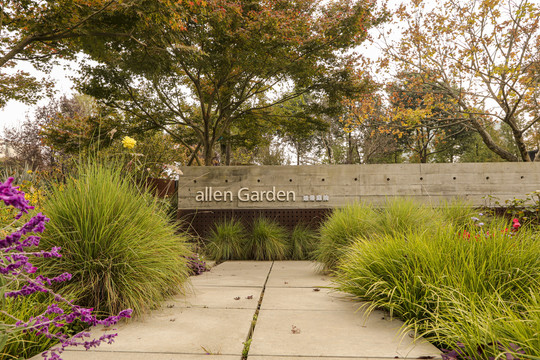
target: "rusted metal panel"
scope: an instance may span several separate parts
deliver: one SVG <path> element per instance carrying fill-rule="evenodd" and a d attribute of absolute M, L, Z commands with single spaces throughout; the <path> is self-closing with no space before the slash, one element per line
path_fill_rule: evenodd
<path fill-rule="evenodd" d="M 168 197 L 172 197 L 176 193 L 177 187 L 177 181 L 175 180 L 155 178 L 148 178 L 146 181 L 146 185 L 149 189 L 153 190 L 156 195 L 163 198 Z"/>

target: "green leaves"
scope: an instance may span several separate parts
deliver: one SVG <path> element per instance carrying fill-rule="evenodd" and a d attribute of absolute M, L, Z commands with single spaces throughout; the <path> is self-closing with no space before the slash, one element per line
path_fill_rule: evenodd
<path fill-rule="evenodd" d="M 354 81 L 351 68 L 347 65 L 345 51 L 363 40 L 365 30 L 377 22 L 372 3 L 349 1 L 332 2 L 321 8 L 315 0 L 264 2 L 246 0 L 231 3 L 223 0 L 211 0 L 202 7 L 184 7 L 182 15 L 185 19 L 185 30 L 158 20 L 155 24 L 144 18 L 144 31 L 136 31 L 126 43 L 120 39 L 99 39 L 108 43 L 107 49 L 98 51 L 88 46 L 82 47 L 93 59 L 102 63 L 99 68 L 87 66 L 84 71 L 87 80 L 81 86 L 82 90 L 105 101 L 112 106 L 123 109 L 141 122 L 153 123 L 180 139 L 174 124 L 186 125 L 196 137 L 197 143 L 188 144 L 194 148 L 202 148 L 206 165 L 211 163 L 217 141 L 227 135 L 230 129 L 250 115 L 310 92 L 317 92 L 318 96 L 338 98 L 345 92 L 361 88 Z M 179 10 L 170 8 L 174 14 Z"/>

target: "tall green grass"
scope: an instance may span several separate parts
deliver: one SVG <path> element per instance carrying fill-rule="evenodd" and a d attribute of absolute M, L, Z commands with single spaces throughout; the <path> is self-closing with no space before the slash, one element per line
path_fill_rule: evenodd
<path fill-rule="evenodd" d="M 216 223 L 210 232 L 207 240 L 206 251 L 211 258 L 216 261 L 235 260 L 245 259 L 247 234 L 243 225 L 240 221 L 230 218 Z"/>
<path fill-rule="evenodd" d="M 76 298 L 76 304 L 91 307 L 105 315 L 116 314 L 122 309 L 131 308 L 138 315 L 155 306 L 164 298 L 177 292 L 188 277 L 188 269 L 184 257 L 190 253 L 184 236 L 176 234 L 175 227 L 168 221 L 167 216 L 160 208 L 153 197 L 140 191 L 116 168 L 94 164 L 82 166 L 77 177 L 69 179 L 63 188 L 57 188 L 52 192 L 44 205 L 45 214 L 51 218 L 40 244 L 45 249 L 55 246 L 61 246 L 62 258 L 45 260 L 41 267 L 45 275 L 54 276 L 67 271 L 73 275 L 72 281 L 62 283 L 62 291 Z"/>
<path fill-rule="evenodd" d="M 303 223 L 298 223 L 294 228 L 291 234 L 290 239 L 290 259 L 295 260 L 309 260 L 311 259 L 316 248 L 318 239 L 316 232 L 307 225 Z"/>
<path fill-rule="evenodd" d="M 461 199 L 453 199 L 455 200 L 442 202 L 436 209 L 440 214 L 442 218 L 445 223 L 450 223 L 456 226 L 461 227 L 465 227 L 470 225 L 474 222 L 471 218 L 479 217 L 478 211 L 469 203 Z"/>
<path fill-rule="evenodd" d="M 511 341 L 516 344 L 525 344 L 532 341 L 527 336 L 538 333 L 538 301 L 537 292 L 540 281 L 540 240 L 538 234 L 522 228 L 514 237 L 503 231 L 509 225 L 503 220 L 495 220 L 487 227 L 468 230 L 451 225 L 438 227 L 429 232 L 412 231 L 399 234 L 388 234 L 375 241 L 359 239 L 347 249 L 338 269 L 336 281 L 340 290 L 354 295 L 361 300 L 370 302 L 369 309 L 384 308 L 393 315 L 405 320 L 410 327 L 433 338 L 443 347 L 453 347 L 459 342 L 464 343 L 467 354 L 474 357 L 479 346 L 485 346 L 496 339 L 502 343 Z M 512 319 L 515 330 L 505 330 L 505 325 L 492 325 L 502 319 Z M 527 356 L 539 356 L 538 350 L 529 346 Z M 488 311 L 479 318 L 475 311 Z M 453 331 L 455 336 L 448 337 Z M 461 325 L 462 331 L 456 331 Z M 500 356 L 504 351 L 498 350 Z"/>
<path fill-rule="evenodd" d="M 274 221 L 263 217 L 259 217 L 254 222 L 252 226 L 251 233 L 247 240 L 246 245 L 247 252 L 246 256 L 251 259 L 256 260 L 278 260 L 285 259 L 287 254 L 288 248 L 287 240 L 288 238 L 287 230 Z"/>
<path fill-rule="evenodd" d="M 422 335 L 430 337 L 436 342 L 445 344 L 448 349 L 463 350 L 479 359 L 498 358 L 531 359 L 540 359 L 540 282 L 533 282 L 532 287 L 519 292 L 512 296 L 500 293 L 505 289 L 496 290 L 484 296 L 474 293 L 464 293 L 459 289 L 446 287 L 436 289 L 441 298 L 440 308 L 430 314 L 433 320 L 431 325 Z"/>
<path fill-rule="evenodd" d="M 318 247 L 315 252 L 315 259 L 322 264 L 325 270 L 331 270 L 335 268 L 339 259 L 341 258 L 344 248 L 351 244 L 357 238 L 368 238 L 373 234 L 375 227 L 376 212 L 368 205 L 360 203 L 355 203 L 341 208 L 335 209 L 326 221 L 320 226 L 320 239 Z"/>
<path fill-rule="evenodd" d="M 443 219 L 439 212 L 438 212 L 430 206 L 425 204 L 421 204 L 409 198 L 396 197 L 387 200 L 384 206 L 378 210 L 375 226 L 375 231 L 380 234 L 386 234 L 399 236 L 400 234 L 414 231 L 418 231 L 422 232 L 436 227 L 441 224 Z"/>
<path fill-rule="evenodd" d="M 0 350 L 0 359 L 10 360 L 27 359 L 46 350 L 56 344 L 56 340 L 47 339 L 44 335 L 37 335 L 34 333 L 27 333 L 23 332 L 21 327 L 20 331 L 9 331 L 7 342 Z M 37 293 L 27 296 L 15 298 L 7 298 L 2 301 L 2 310 L 19 319 L 28 319 L 42 314 L 47 308 L 47 306 L 53 303 L 53 299 L 47 294 Z M 15 320 L 5 315 L 0 314 L 0 323 L 7 324 L 14 324 Z M 54 333 L 53 326 L 50 330 Z"/>

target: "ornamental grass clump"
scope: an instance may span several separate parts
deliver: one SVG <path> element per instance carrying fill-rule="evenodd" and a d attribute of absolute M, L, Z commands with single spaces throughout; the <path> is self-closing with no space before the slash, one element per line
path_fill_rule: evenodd
<path fill-rule="evenodd" d="M 288 249 L 287 241 L 288 237 L 287 230 L 274 221 L 263 217 L 259 217 L 253 223 L 250 236 L 248 236 L 246 244 L 246 258 L 254 260 L 278 260 L 285 259 Z"/>
<path fill-rule="evenodd" d="M 63 257 L 53 262 L 45 262 L 44 267 L 51 275 L 65 270 L 72 274 L 72 280 L 62 285 L 62 290 L 75 298 L 78 302 L 105 314 L 113 314 L 126 307 L 131 308 L 137 316 L 158 305 L 161 300 L 179 291 L 189 276 L 186 257 L 192 254 L 186 243 L 185 235 L 177 234 L 174 226 L 152 196 L 137 189 L 117 168 L 96 164 L 82 165 L 77 178 L 70 178 L 63 188 L 54 190 L 43 206 L 51 220 L 48 232 L 41 242 L 45 248 L 53 244 L 62 247 Z"/>
<path fill-rule="evenodd" d="M 369 309 L 381 308 L 406 321 L 410 328 L 435 340 L 438 347 L 462 352 L 471 358 L 487 359 L 491 356 L 502 356 L 511 351 L 525 351 L 528 356 L 538 356 L 535 339 L 538 335 L 538 292 L 540 281 L 540 237 L 538 233 L 522 227 L 512 227 L 505 219 L 496 219 L 486 226 L 475 226 L 466 230 L 452 225 L 438 227 L 428 232 L 412 232 L 400 234 L 386 234 L 375 242 L 359 239 L 347 249 L 336 273 L 336 280 L 339 290 L 355 295 L 359 300 L 370 302 Z M 495 324 L 505 319 L 512 322 L 512 331 L 505 331 L 505 323 Z M 478 348 L 490 349 L 487 355 L 478 355 Z M 513 350 L 510 343 L 516 344 L 520 347 Z"/>
<path fill-rule="evenodd" d="M 229 260 L 238 260 L 245 259 L 247 234 L 246 230 L 241 222 L 233 218 L 229 218 L 215 223 L 208 236 L 208 242 L 206 246 L 206 252 L 212 259 L 218 262 Z"/>
<path fill-rule="evenodd" d="M 44 352 L 42 357 L 61 360 L 60 355 L 67 346 L 82 346 L 87 349 L 98 346 L 103 342 L 112 343 L 117 334 L 104 332 L 99 338 L 91 339 L 89 333 L 85 331 L 74 333 L 75 324 L 82 324 L 83 328 L 89 326 L 103 325 L 107 327 L 116 324 L 121 318 L 130 317 L 131 309 L 122 310 L 117 316 L 111 316 L 100 320 L 92 313 L 92 309 L 84 308 L 76 304 L 71 300 L 51 289 L 53 285 L 71 280 L 71 274 L 66 272 L 54 274 L 54 277 L 48 277 L 38 273 L 38 268 L 31 262 L 40 258 L 61 258 L 60 246 L 38 251 L 42 239 L 37 235 L 44 232 L 46 223 L 51 220 L 41 213 L 37 213 L 25 224 L 19 220 L 33 208 L 23 192 L 12 186 L 14 179 L 10 178 L 4 182 L 0 182 L 0 203 L 19 212 L 13 215 L 13 222 L 0 226 L 0 251 L 4 254 L 0 259 L 0 352 L 3 358 L 19 359 L 32 356 L 53 344 L 60 343 L 58 346 Z"/>
<path fill-rule="evenodd" d="M 373 235 L 376 214 L 374 210 L 366 204 L 360 203 L 355 203 L 341 208 L 335 209 L 329 217 L 324 222 L 319 229 L 320 237 L 318 247 L 314 253 L 315 259 L 323 265 L 325 270 L 333 270 L 336 266 L 343 253 L 343 249 L 349 245 L 357 238 L 367 238 Z"/>
<path fill-rule="evenodd" d="M 317 234 L 310 227 L 303 223 L 298 223 L 294 228 L 291 234 L 290 245 L 290 259 L 295 260 L 308 260 L 312 259 L 313 255 L 317 245 L 318 239 Z"/>
<path fill-rule="evenodd" d="M 455 200 L 442 202 L 436 209 L 442 217 L 442 220 L 446 223 L 450 223 L 458 227 L 466 227 L 472 225 L 476 219 L 479 223 L 482 216 L 483 218 L 483 214 L 477 212 L 472 205 L 472 204 L 460 199 L 453 199 Z"/>
<path fill-rule="evenodd" d="M 404 233 L 431 230 L 435 228 L 443 222 L 442 215 L 430 206 L 416 202 L 413 199 L 397 197 L 386 201 L 384 207 L 379 210 L 376 218 L 375 231 L 379 234 L 399 235 Z"/>

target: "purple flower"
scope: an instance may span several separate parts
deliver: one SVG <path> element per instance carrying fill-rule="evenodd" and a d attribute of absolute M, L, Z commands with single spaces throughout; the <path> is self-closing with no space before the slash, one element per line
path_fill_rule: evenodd
<path fill-rule="evenodd" d="M 102 320 L 97 319 L 92 313 L 92 309 L 83 308 L 74 304 L 48 288 L 51 284 L 71 280 L 71 274 L 67 273 L 51 278 L 40 275 L 33 278 L 29 275 L 36 273 L 37 269 L 29 261 L 30 257 L 42 257 L 46 258 L 61 257 L 60 247 L 54 247 L 49 251 L 26 251 L 24 250 L 39 245 L 40 237 L 34 235 L 26 236 L 31 233 L 42 233 L 49 219 L 41 213 L 33 217 L 19 229 L 0 240 L 0 268 L 0 272 L 11 284 L 26 283 L 19 289 L 4 289 L 4 296 L 14 298 L 25 296 L 38 292 L 50 293 L 57 303 L 50 304 L 42 314 L 23 321 L 17 321 L 14 325 L 18 328 L 22 328 L 24 332 L 32 332 L 60 342 L 59 346 L 42 354 L 44 358 L 61 360 L 60 354 L 69 346 L 76 346 L 80 345 L 88 349 L 99 346 L 103 342 L 112 343 L 117 334 L 105 334 L 97 339 L 85 340 L 90 337 L 89 333 L 83 332 L 70 338 L 61 331 L 52 332 L 53 326 L 57 330 L 75 321 L 80 320 L 92 326 L 99 324 L 107 326 L 113 325 L 123 318 L 130 318 L 132 309 L 123 310 L 116 316 L 112 316 Z M 0 182 L 0 199 L 5 205 L 17 208 L 20 212 L 14 218 L 19 219 L 24 213 L 33 208 L 24 197 L 24 193 L 12 186 L 13 178 L 9 178 L 5 183 Z M 60 307 L 62 303 L 64 308 Z"/>

